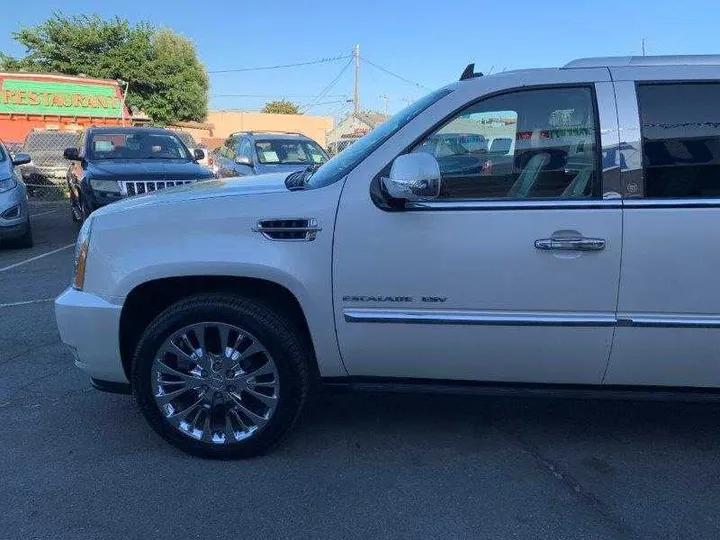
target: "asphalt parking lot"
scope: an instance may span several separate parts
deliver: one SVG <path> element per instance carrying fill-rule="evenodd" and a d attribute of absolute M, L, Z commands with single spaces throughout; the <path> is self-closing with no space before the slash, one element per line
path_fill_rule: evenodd
<path fill-rule="evenodd" d="M 210 538 L 386 538 L 718 539 L 720 535 L 720 405 L 565 401 L 407 395 L 345 394 L 322 396 L 315 401 L 289 440 L 271 455 L 243 462 L 211 462 L 189 457 L 167 445 L 147 427 L 130 398 L 92 391 L 87 377 L 74 368 L 70 354 L 58 340 L 51 300 L 69 283 L 75 230 L 65 203 L 32 207 L 36 247 L 30 250 L 0 250 L 0 500 L 0 537 L 21 539 Z"/>

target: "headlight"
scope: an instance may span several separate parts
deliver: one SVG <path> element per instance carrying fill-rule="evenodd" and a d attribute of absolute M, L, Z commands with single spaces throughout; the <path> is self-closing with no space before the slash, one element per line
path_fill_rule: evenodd
<path fill-rule="evenodd" d="M 0 192 L 4 192 L 12 189 L 17 186 L 17 182 L 16 177 L 12 176 L 4 179 L 0 179 Z"/>
<path fill-rule="evenodd" d="M 120 194 L 120 187 L 118 182 L 114 180 L 101 180 L 91 179 L 90 184 L 92 189 L 98 191 Z"/>
<path fill-rule="evenodd" d="M 75 248 L 74 265 L 73 288 L 78 290 L 82 290 L 84 286 L 85 274 L 92 224 L 92 218 L 88 218 L 81 228 L 77 239 Z"/>

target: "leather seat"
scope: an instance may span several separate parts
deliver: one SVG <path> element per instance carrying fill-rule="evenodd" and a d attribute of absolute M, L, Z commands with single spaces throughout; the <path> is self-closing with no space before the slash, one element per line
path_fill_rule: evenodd
<path fill-rule="evenodd" d="M 517 179 L 510 188 L 506 195 L 509 198 L 527 198 L 531 193 L 541 173 L 551 160 L 551 153 L 539 151 L 532 156 L 524 166 Z M 543 148 L 541 140 L 543 130 L 539 129 L 535 129 L 530 138 L 530 148 L 539 150 Z"/>

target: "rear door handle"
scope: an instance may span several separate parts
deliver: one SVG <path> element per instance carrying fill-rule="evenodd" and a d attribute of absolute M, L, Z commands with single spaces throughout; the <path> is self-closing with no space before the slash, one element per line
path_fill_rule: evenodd
<path fill-rule="evenodd" d="M 574 237 L 558 238 L 553 238 L 539 239 L 535 241 L 535 248 L 541 250 L 585 251 L 597 251 L 605 249 L 606 243 L 605 239 L 596 238 Z"/>

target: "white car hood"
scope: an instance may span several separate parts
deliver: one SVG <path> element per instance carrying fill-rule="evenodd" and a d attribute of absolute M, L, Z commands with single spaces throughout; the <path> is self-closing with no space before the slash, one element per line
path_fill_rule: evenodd
<path fill-rule="evenodd" d="M 274 173 L 262 175 L 208 180 L 182 186 L 169 188 L 146 194 L 126 198 L 96 210 L 93 214 L 98 216 L 130 210 L 136 208 L 158 205 L 166 205 L 191 200 L 241 195 L 261 194 L 277 192 L 291 193 L 284 184 L 289 173 Z"/>

